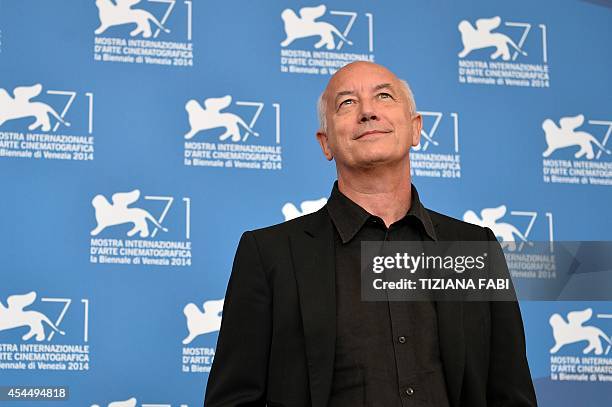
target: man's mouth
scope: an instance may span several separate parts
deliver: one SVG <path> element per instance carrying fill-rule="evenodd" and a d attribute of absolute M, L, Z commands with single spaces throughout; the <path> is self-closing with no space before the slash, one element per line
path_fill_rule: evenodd
<path fill-rule="evenodd" d="M 373 135 L 386 134 L 391 132 L 391 130 L 379 129 L 374 129 L 363 132 L 355 137 L 355 140 L 365 137 Z"/>

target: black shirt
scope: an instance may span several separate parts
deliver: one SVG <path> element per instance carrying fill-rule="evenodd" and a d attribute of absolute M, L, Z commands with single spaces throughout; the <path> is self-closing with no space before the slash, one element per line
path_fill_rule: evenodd
<path fill-rule="evenodd" d="M 378 301 L 367 302 L 361 300 L 360 253 L 362 241 L 410 241 L 437 240 L 434 228 L 427 212 L 420 202 L 416 188 L 412 186 L 410 209 L 404 217 L 387 228 L 382 219 L 369 213 L 340 192 L 336 181 L 326 207 L 335 226 L 335 254 L 337 331 L 333 381 L 329 406 L 366 406 L 379 407 L 408 406 L 449 407 L 439 349 L 435 304 L 428 302 Z"/>

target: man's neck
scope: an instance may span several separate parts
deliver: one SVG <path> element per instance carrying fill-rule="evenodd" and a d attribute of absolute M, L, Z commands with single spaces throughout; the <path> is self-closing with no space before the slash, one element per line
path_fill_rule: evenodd
<path fill-rule="evenodd" d="M 404 217 L 410 208 L 411 202 L 411 183 L 409 164 L 393 171 L 382 168 L 376 168 L 345 171 L 338 171 L 338 189 L 347 197 L 370 213 L 383 219 L 387 227 L 398 220 Z"/>

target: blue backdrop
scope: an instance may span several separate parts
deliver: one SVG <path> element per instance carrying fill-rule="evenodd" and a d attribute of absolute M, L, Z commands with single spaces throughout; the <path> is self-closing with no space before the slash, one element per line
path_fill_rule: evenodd
<path fill-rule="evenodd" d="M 0 385 L 69 385 L 71 406 L 201 406 L 220 324 L 219 307 L 223 298 L 237 241 L 243 231 L 278 223 L 322 206 L 336 175 L 316 144 L 316 100 L 334 70 L 352 60 L 369 60 L 384 64 L 410 83 L 425 124 L 420 147 L 412 152 L 413 180 L 426 207 L 464 220 L 489 225 L 500 238 L 534 241 L 610 240 L 612 223 L 609 214 L 612 192 L 612 78 L 612 10 L 606 1 L 424 2 L 329 1 L 325 3 L 176 0 L 0 1 L 0 166 L 1 170 L 0 232 Z M 608 302 L 522 302 L 530 365 L 541 406 L 608 406 L 612 375 L 612 304 Z M 552 336 L 560 317 L 564 324 L 572 311 L 584 317 L 569 339 Z M 587 327 L 599 328 L 601 348 L 588 346 Z M 536 281 L 551 275 L 523 275 Z"/>

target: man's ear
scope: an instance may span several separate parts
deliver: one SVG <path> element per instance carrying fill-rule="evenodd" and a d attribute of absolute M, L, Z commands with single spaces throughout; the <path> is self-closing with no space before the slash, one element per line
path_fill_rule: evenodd
<path fill-rule="evenodd" d="M 419 146 L 422 127 L 422 117 L 419 113 L 415 113 L 412 118 L 411 120 L 412 132 L 412 146 L 417 146 L 418 144 Z"/>
<path fill-rule="evenodd" d="M 330 148 L 328 141 L 328 137 L 326 133 L 321 130 L 320 130 L 316 133 L 316 137 L 327 160 L 330 161 L 333 159 L 333 154 Z"/>

